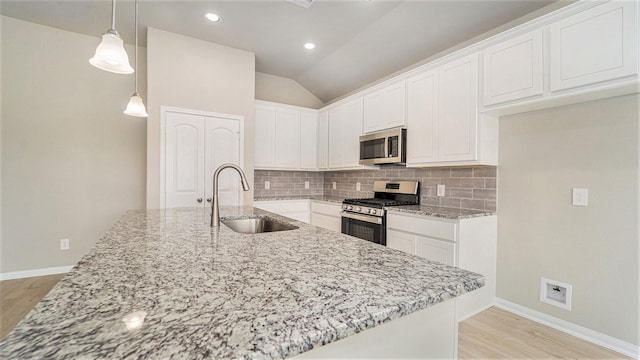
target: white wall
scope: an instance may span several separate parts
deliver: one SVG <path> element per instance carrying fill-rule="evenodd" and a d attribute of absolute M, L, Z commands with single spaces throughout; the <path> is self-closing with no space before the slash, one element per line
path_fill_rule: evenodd
<path fill-rule="evenodd" d="M 291 79 L 264 73 L 256 72 L 255 98 L 260 100 L 276 102 L 285 104 L 317 109 L 321 108 L 324 105 L 322 101 L 297 82 Z"/>
<path fill-rule="evenodd" d="M 242 166 L 251 185 L 253 181 L 255 66 L 255 55 L 252 53 L 160 30 L 149 28 L 147 32 L 148 76 L 149 95 L 147 108 L 149 115 L 147 131 L 147 208 L 160 208 L 160 106 L 167 106 L 244 116 L 244 162 Z M 253 200 L 253 190 L 244 193 L 244 204 L 251 204 Z"/>
<path fill-rule="evenodd" d="M 122 113 L 134 89 L 134 75 L 118 75 L 96 69 L 88 63 L 101 38 L 77 34 L 2 16 L 2 111 L 1 165 L 2 169 L 2 232 L 0 273 L 74 265 L 126 210 L 144 208 L 146 119 L 127 116 Z M 144 49 L 141 50 L 140 95 L 145 96 Z M 59 251 L 60 238 L 70 238 L 70 251 Z M 133 47 L 126 47 L 133 61 Z"/>
<path fill-rule="evenodd" d="M 640 318 L 639 209 L 639 126 L 640 100 L 637 94 L 500 118 L 500 154 L 498 174 L 498 247 L 497 296 L 504 299 L 636 345 L 640 344 Z M 571 312 L 539 302 L 540 276 L 574 285 Z M 572 187 L 588 188 L 589 207 L 580 207 L 571 205 Z"/>

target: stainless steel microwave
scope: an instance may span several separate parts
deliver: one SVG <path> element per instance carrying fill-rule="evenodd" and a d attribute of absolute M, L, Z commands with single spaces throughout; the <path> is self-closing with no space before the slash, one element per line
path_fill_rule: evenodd
<path fill-rule="evenodd" d="M 400 128 L 395 128 L 366 135 L 360 136 L 359 140 L 360 144 L 360 157 L 359 164 L 364 165 L 395 164 L 393 163 L 401 164 L 406 162 L 406 129 Z"/>

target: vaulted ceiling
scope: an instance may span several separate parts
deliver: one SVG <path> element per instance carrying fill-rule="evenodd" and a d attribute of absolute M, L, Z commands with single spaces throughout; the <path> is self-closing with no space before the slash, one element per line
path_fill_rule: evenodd
<path fill-rule="evenodd" d="M 481 34 L 549 5 L 554 0 L 425 0 L 419 1 L 371 0 L 315 0 L 308 9 L 283 0 L 242 1 L 191 1 L 139 0 L 140 44 L 146 45 L 145 27 L 156 28 L 256 53 L 256 71 L 292 79 L 296 81 L 324 102 L 328 102 Z M 66 30 L 98 37 L 111 25 L 111 0 L 2 0 L 0 10 L 3 15 Z M 116 28 L 127 43 L 134 43 L 134 4 L 132 0 L 118 0 L 116 8 Z M 220 15 L 223 19 L 215 24 L 203 16 L 210 12 Z M 307 51 L 302 45 L 312 41 L 317 47 Z M 556 5 L 570 4 L 569 0 Z"/>

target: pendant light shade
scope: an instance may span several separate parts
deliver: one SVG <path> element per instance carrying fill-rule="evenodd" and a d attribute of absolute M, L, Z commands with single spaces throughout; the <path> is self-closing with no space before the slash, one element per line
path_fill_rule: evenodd
<path fill-rule="evenodd" d="M 119 74 L 130 74 L 134 72 L 134 69 L 130 66 L 128 56 L 124 48 L 123 41 L 115 29 L 115 0 L 112 0 L 112 17 L 111 28 L 102 35 L 102 40 L 97 48 L 94 56 L 89 61 L 92 65 L 102 70 Z"/>
<path fill-rule="evenodd" d="M 110 29 L 102 35 L 102 41 L 97 47 L 95 55 L 88 61 L 94 66 L 102 70 L 120 74 L 130 74 L 134 72 L 134 69 L 130 66 L 128 56 L 123 45 L 123 41 L 115 30 Z"/>
<path fill-rule="evenodd" d="M 130 99 L 130 100 L 124 112 L 124 114 L 132 116 L 141 117 L 148 117 L 143 100 L 137 92 L 134 92 Z"/>
<path fill-rule="evenodd" d="M 148 117 L 143 101 L 137 91 L 137 71 L 134 75 L 135 86 L 135 90 L 124 112 L 126 114 L 131 116 L 142 117 Z M 135 59 L 134 57 L 136 70 L 137 70 L 138 46 L 138 0 L 135 0 Z"/>

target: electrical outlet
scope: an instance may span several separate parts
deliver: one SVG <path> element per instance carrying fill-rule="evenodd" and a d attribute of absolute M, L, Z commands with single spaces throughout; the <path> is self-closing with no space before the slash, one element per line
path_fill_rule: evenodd
<path fill-rule="evenodd" d="M 332 182 L 332 189 L 335 190 L 336 188 L 336 182 L 334 182 L 336 181 Z"/>
<path fill-rule="evenodd" d="M 437 187 L 437 195 L 438 197 L 442 197 L 445 196 L 445 185 L 443 184 L 438 184 Z"/>
<path fill-rule="evenodd" d="M 69 239 L 60 239 L 60 250 L 69 250 Z"/>
<path fill-rule="evenodd" d="M 588 189 L 586 188 L 573 188 L 572 204 L 575 206 L 588 206 Z"/>
<path fill-rule="evenodd" d="M 357 191 L 361 191 L 361 184 L 362 183 L 358 182 L 356 184 L 356 189 Z"/>
<path fill-rule="evenodd" d="M 305 181 L 305 184 L 304 182 L 305 189 L 309 189 L 310 187 L 310 185 L 309 181 Z"/>
<path fill-rule="evenodd" d="M 264 188 L 268 190 L 269 188 L 270 190 L 270 181 L 265 181 Z"/>

